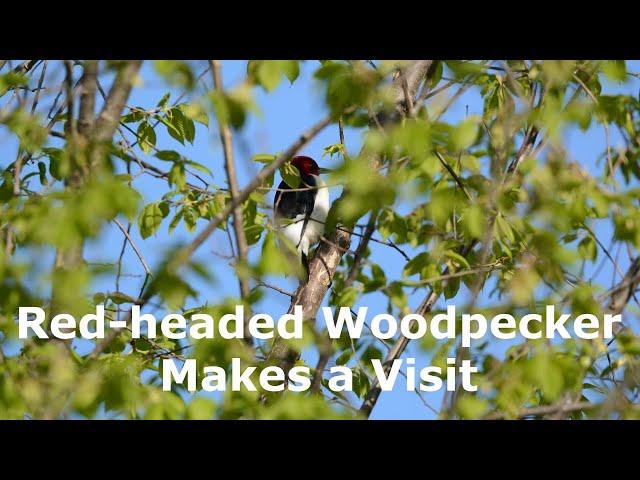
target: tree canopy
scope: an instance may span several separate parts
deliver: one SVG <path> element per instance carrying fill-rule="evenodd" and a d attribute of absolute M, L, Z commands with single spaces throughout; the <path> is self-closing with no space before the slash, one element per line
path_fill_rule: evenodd
<path fill-rule="evenodd" d="M 1 60 L 0 71 L 0 418 L 264 419 L 368 418 L 383 396 L 370 361 L 400 359 L 409 348 L 434 365 L 446 367 L 446 358 L 471 359 L 479 368 L 476 393 L 459 390 L 437 397 L 416 393 L 430 418 L 637 418 L 640 414 L 640 348 L 637 289 L 640 282 L 640 75 L 625 61 L 490 60 L 472 61 L 251 60 L 243 63 L 241 78 L 225 77 L 230 61 L 185 61 Z M 400 334 L 383 342 L 371 335 L 331 340 L 315 321 L 321 306 L 360 306 L 372 303 L 398 317 L 415 312 L 428 318 L 454 303 L 459 310 L 486 314 L 540 312 L 549 304 L 571 313 L 622 313 L 624 321 L 613 339 L 520 339 L 505 343 L 486 341 L 462 347 L 458 339 L 439 340 L 429 336 L 413 341 Z M 18 339 L 17 313 L 20 306 L 41 306 L 50 316 L 63 312 L 79 317 L 103 304 L 108 317 L 129 322 L 133 304 L 152 312 L 207 313 L 217 319 L 238 305 L 279 316 L 302 306 L 306 332 L 304 340 L 133 339 L 129 328 L 110 329 L 103 341 Z M 298 286 L 294 267 L 277 242 L 272 220 L 272 199 L 280 177 L 296 189 L 300 175 L 289 161 L 302 152 L 336 168 L 326 179 L 333 197 L 324 237 L 311 258 L 309 282 Z M 255 367 L 308 365 L 314 374 L 309 392 L 227 391 L 218 396 L 194 395 L 181 385 L 162 391 L 162 358 L 230 368 L 234 356 Z M 287 111 L 288 106 L 268 102 L 279 88 L 299 89 L 303 74 L 316 93 L 300 93 L 319 115 L 269 151 L 244 144 L 247 125 L 260 119 L 266 109 Z M 347 364 L 354 373 L 354 394 L 338 394 L 327 387 L 329 367 Z M 575 156 L 574 138 L 590 142 L 593 160 Z M 138 92 L 145 92 L 145 104 L 131 103 Z M 331 139 L 312 152 L 308 147 L 319 139 Z M 203 146 L 214 144 L 210 157 Z"/>

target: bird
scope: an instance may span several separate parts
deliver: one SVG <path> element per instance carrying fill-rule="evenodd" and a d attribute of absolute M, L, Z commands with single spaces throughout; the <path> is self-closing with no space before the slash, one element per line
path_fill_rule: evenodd
<path fill-rule="evenodd" d="M 301 263 L 305 273 L 305 283 L 309 281 L 309 249 L 321 240 L 325 227 L 325 223 L 330 207 L 329 193 L 325 181 L 320 177 L 320 173 L 330 173 L 330 169 L 319 167 L 317 163 L 313 158 L 306 156 L 295 156 L 290 162 L 300 173 L 300 185 L 294 189 L 283 180 L 279 185 L 274 198 L 274 211 L 275 227 L 281 237 L 295 249 L 297 260 Z"/>

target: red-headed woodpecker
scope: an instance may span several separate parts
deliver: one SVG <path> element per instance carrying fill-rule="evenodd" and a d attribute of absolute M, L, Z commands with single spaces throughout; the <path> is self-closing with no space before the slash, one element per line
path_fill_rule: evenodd
<path fill-rule="evenodd" d="M 315 160 L 306 156 L 295 156 L 290 163 L 299 171 L 301 179 L 298 188 L 293 189 L 284 180 L 279 184 L 274 201 L 274 212 L 276 228 L 296 249 L 306 273 L 306 279 L 308 280 L 309 269 L 308 258 L 310 248 L 320 241 L 325 229 L 325 221 L 330 208 L 328 190 L 325 183 L 319 175 L 331 171 L 319 167 Z"/>

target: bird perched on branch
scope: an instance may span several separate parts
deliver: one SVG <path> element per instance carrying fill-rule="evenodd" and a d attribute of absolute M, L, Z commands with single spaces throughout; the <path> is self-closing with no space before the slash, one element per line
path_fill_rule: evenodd
<path fill-rule="evenodd" d="M 325 229 L 325 223 L 330 206 L 328 189 L 319 174 L 330 172 L 331 170 L 319 167 L 316 161 L 306 156 L 295 156 L 290 163 L 299 171 L 301 180 L 298 188 L 293 188 L 283 180 L 279 185 L 274 200 L 274 213 L 276 228 L 284 239 L 294 247 L 306 274 L 305 282 L 309 280 L 309 251 L 311 247 L 320 241 Z"/>

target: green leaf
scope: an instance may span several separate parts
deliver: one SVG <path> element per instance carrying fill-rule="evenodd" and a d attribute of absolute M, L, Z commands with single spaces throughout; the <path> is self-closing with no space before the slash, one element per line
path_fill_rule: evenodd
<path fill-rule="evenodd" d="M 403 271 L 403 275 L 410 276 L 420 273 L 425 267 L 429 264 L 430 260 L 429 254 L 426 252 L 421 252 L 408 262 L 405 266 Z"/>
<path fill-rule="evenodd" d="M 245 235 L 247 243 L 250 246 L 256 244 L 259 240 L 263 231 L 264 231 L 264 226 L 258 223 L 251 225 L 244 228 Z"/>
<path fill-rule="evenodd" d="M 268 232 L 264 240 L 262 248 L 262 253 L 258 265 L 258 271 L 262 274 L 286 274 L 296 273 L 298 265 L 295 265 L 293 260 L 285 254 L 285 249 L 278 246 L 274 232 Z M 300 264 L 299 268 L 301 271 L 302 267 Z"/>
<path fill-rule="evenodd" d="M 440 61 L 437 61 L 437 65 L 435 67 L 430 84 L 430 89 L 434 89 L 440 81 L 442 79 L 444 62 Z"/>
<path fill-rule="evenodd" d="M 482 238 L 486 227 L 485 214 L 481 207 L 476 204 L 473 204 L 462 212 L 461 225 L 466 234 L 470 238 Z"/>
<path fill-rule="evenodd" d="M 474 173 L 479 173 L 481 165 L 479 158 L 475 155 L 462 155 L 460 159 L 460 164 L 461 162 L 462 167 Z"/>
<path fill-rule="evenodd" d="M 352 286 L 341 291 L 336 300 L 336 306 L 341 307 L 349 307 L 349 308 L 353 307 L 358 295 L 358 290 Z"/>
<path fill-rule="evenodd" d="M 172 392 L 163 392 L 163 406 L 165 418 L 172 420 L 178 419 L 184 414 L 185 408 L 184 402 L 179 396 Z"/>
<path fill-rule="evenodd" d="M 455 261 L 458 265 L 463 266 L 467 268 L 471 268 L 467 260 L 461 255 L 456 252 L 451 250 L 448 250 L 444 252 L 445 256 Z"/>
<path fill-rule="evenodd" d="M 352 350 L 348 349 L 349 350 L 346 350 L 336 358 L 335 363 L 335 364 L 340 366 L 344 365 L 349 361 L 352 356 Z"/>
<path fill-rule="evenodd" d="M 141 122 L 137 130 L 137 134 L 139 145 L 142 151 L 147 154 L 155 148 L 156 142 L 156 134 L 152 126 L 147 122 Z"/>
<path fill-rule="evenodd" d="M 282 177 L 286 184 L 290 187 L 294 189 L 299 188 L 301 179 L 300 174 L 297 168 L 292 165 L 292 164 L 288 162 L 280 166 L 279 170 Z"/>
<path fill-rule="evenodd" d="M 182 111 L 178 108 L 172 108 L 166 115 L 167 124 L 166 124 L 169 135 L 183 144 L 186 137 L 186 127 L 185 123 L 186 119 Z"/>
<path fill-rule="evenodd" d="M 489 404 L 487 400 L 470 395 L 460 395 L 455 404 L 455 409 L 458 415 L 463 419 L 469 419 L 471 420 L 480 418 L 488 412 L 489 408 Z"/>
<path fill-rule="evenodd" d="M 269 189 L 272 188 L 274 181 L 275 176 L 275 172 L 270 173 L 272 174 L 267 175 L 261 186 L 261 188 L 265 188 Z M 267 164 L 261 171 L 261 172 L 267 168 L 269 168 Z"/>
<path fill-rule="evenodd" d="M 387 281 L 386 276 L 382 268 L 378 264 L 372 263 L 370 266 L 371 270 L 372 278 L 371 280 L 364 283 L 364 293 L 367 293 L 379 290 L 386 287 Z"/>
<path fill-rule="evenodd" d="M 359 398 L 363 398 L 366 393 L 368 392 L 370 387 L 369 380 L 365 373 L 360 368 L 356 367 L 353 371 L 353 391 Z"/>
<path fill-rule="evenodd" d="M 281 66 L 282 70 L 287 78 L 292 83 L 298 78 L 300 70 L 299 67 L 299 61 L 295 60 L 285 60 L 281 62 Z"/>
<path fill-rule="evenodd" d="M 195 139 L 195 125 L 193 120 L 184 116 L 184 122 L 185 138 L 189 143 L 193 144 L 193 143 Z"/>
<path fill-rule="evenodd" d="M 160 108 L 164 108 L 166 105 L 171 95 L 171 92 L 168 92 L 163 95 L 163 96 L 159 101 L 157 104 L 157 107 Z"/>
<path fill-rule="evenodd" d="M 267 92 L 271 92 L 277 87 L 280 82 L 281 74 L 281 68 L 279 61 L 269 60 L 256 61 L 255 72 L 255 78 L 259 83 Z"/>
<path fill-rule="evenodd" d="M 133 339 L 135 351 L 138 352 L 143 353 L 147 353 L 152 349 L 152 345 L 151 344 L 147 339 L 143 338 L 138 338 L 140 339 Z"/>
<path fill-rule="evenodd" d="M 107 298 L 117 305 L 119 305 L 129 303 L 135 303 L 136 299 L 128 295 L 121 292 L 112 292 L 108 294 Z"/>
<path fill-rule="evenodd" d="M 144 207 L 138 219 L 138 226 L 142 238 L 145 239 L 152 235 L 156 232 L 162 221 L 169 213 L 169 208 L 167 202 L 155 202 Z"/>
<path fill-rule="evenodd" d="M 215 411 L 215 403 L 211 399 L 204 397 L 196 397 L 187 405 L 186 412 L 186 418 L 190 420 L 208 420 L 213 419 Z"/>
<path fill-rule="evenodd" d="M 515 243 L 515 237 L 513 231 L 511 227 L 504 217 L 500 214 L 498 214 L 495 219 L 495 227 L 499 233 L 498 238 L 504 239 L 505 238 L 509 240 L 511 244 Z"/>
<path fill-rule="evenodd" d="M 271 154 L 263 153 L 253 155 L 252 160 L 256 162 L 263 163 L 267 164 L 272 162 L 277 158 L 275 155 Z"/>
<path fill-rule="evenodd" d="M 627 78 L 626 73 L 626 66 L 624 60 L 612 60 L 608 61 L 604 61 L 602 65 L 602 70 L 605 75 L 611 80 L 620 82 L 624 82 Z"/>
<path fill-rule="evenodd" d="M 217 119 L 220 124 L 230 124 L 234 129 L 239 129 L 244 125 L 246 118 L 246 111 L 252 111 L 259 114 L 259 109 L 253 100 L 253 96 L 250 87 L 244 85 L 228 92 L 222 92 L 215 90 L 209 94 Z"/>
<path fill-rule="evenodd" d="M 178 162 L 181 160 L 181 156 L 178 152 L 171 150 L 161 150 L 156 152 L 155 156 L 159 159 L 161 160 L 174 162 Z"/>
<path fill-rule="evenodd" d="M 142 121 L 147 116 L 140 110 L 145 110 L 141 108 L 139 108 L 134 111 L 130 111 L 129 113 L 125 115 L 121 118 L 121 122 L 126 123 L 136 123 Z"/>
<path fill-rule="evenodd" d="M 17 87 L 26 85 L 28 82 L 28 77 L 18 72 L 11 71 L 3 75 L 0 75 L 0 96 L 4 95 L 8 90 Z"/>
<path fill-rule="evenodd" d="M 46 174 L 46 165 L 41 161 L 39 162 L 38 163 L 39 177 L 40 183 L 41 185 L 46 186 L 48 185 L 48 180 Z"/>
<path fill-rule="evenodd" d="M 178 211 L 178 212 L 171 221 L 169 225 L 168 230 L 168 231 L 170 235 L 177 226 L 182 218 L 184 213 L 183 209 L 182 209 Z"/>
<path fill-rule="evenodd" d="M 476 74 L 482 72 L 483 68 L 482 64 L 475 62 L 466 61 L 460 60 L 451 60 L 445 62 L 448 68 L 452 70 L 457 77 L 462 77 L 471 74 Z"/>
<path fill-rule="evenodd" d="M 455 277 L 448 280 L 444 288 L 444 293 L 445 299 L 449 299 L 455 297 L 459 291 L 461 279 L 459 277 Z"/>
<path fill-rule="evenodd" d="M 339 154 L 343 156 L 345 156 L 346 152 L 345 151 L 344 145 L 340 143 L 336 144 L 330 145 L 324 148 L 322 156 L 323 158 L 327 155 L 329 155 L 331 159 L 335 155 Z"/>
<path fill-rule="evenodd" d="M 389 298 L 394 305 L 399 308 L 402 309 L 406 307 L 408 302 L 407 296 L 404 291 L 400 282 L 394 282 L 389 285 L 387 290 L 388 292 Z"/>
<path fill-rule="evenodd" d="M 183 217 L 185 226 L 188 232 L 191 233 L 195 230 L 197 219 L 197 213 L 193 209 L 189 207 L 185 207 L 184 209 Z"/>
<path fill-rule="evenodd" d="M 323 65 L 315 72 L 314 77 L 326 83 L 325 99 L 333 114 L 337 115 L 350 106 L 360 106 L 365 107 L 373 101 L 377 101 L 376 96 L 376 88 L 383 77 L 380 71 L 362 67 L 355 68 L 351 65 L 341 62 L 331 62 Z"/>
<path fill-rule="evenodd" d="M 197 104 L 193 104 L 185 103 L 178 106 L 186 117 L 192 120 L 208 127 L 209 123 L 209 119 L 208 115 L 206 111 L 201 105 Z"/>
<path fill-rule="evenodd" d="M 578 253 L 580 257 L 586 260 L 596 261 L 597 257 L 597 246 L 595 240 L 591 236 L 587 236 L 581 240 L 581 241 L 578 245 Z"/>
<path fill-rule="evenodd" d="M 212 172 L 205 166 L 199 163 L 192 161 L 188 160 L 190 161 L 186 161 L 186 164 L 195 169 L 203 173 L 210 175 L 212 175 Z"/>
<path fill-rule="evenodd" d="M 560 362 L 555 361 L 550 352 L 544 351 L 535 355 L 528 363 L 528 373 L 535 382 L 539 384 L 543 392 L 544 398 L 550 401 L 555 401 L 561 393 L 563 388 L 564 380 Z"/>
<path fill-rule="evenodd" d="M 190 90 L 195 87 L 196 79 L 188 64 L 186 62 L 179 60 L 158 60 L 153 63 L 158 74 L 162 76 L 169 84 Z"/>
<path fill-rule="evenodd" d="M 49 131 L 43 124 L 36 113 L 31 114 L 24 110 L 20 109 L 13 109 L 11 113 L 6 115 L 2 122 L 12 132 L 16 135 L 20 142 L 21 148 L 30 153 L 35 153 L 40 151 L 47 140 Z"/>
<path fill-rule="evenodd" d="M 184 189 L 186 185 L 185 165 L 182 162 L 174 163 L 174 164 L 170 170 L 168 178 L 168 182 L 170 186 L 174 185 L 180 190 Z"/>
<path fill-rule="evenodd" d="M 456 126 L 451 135 L 451 150 L 456 152 L 464 150 L 473 145 L 478 135 L 478 124 L 477 119 L 473 117 L 469 117 Z"/>

